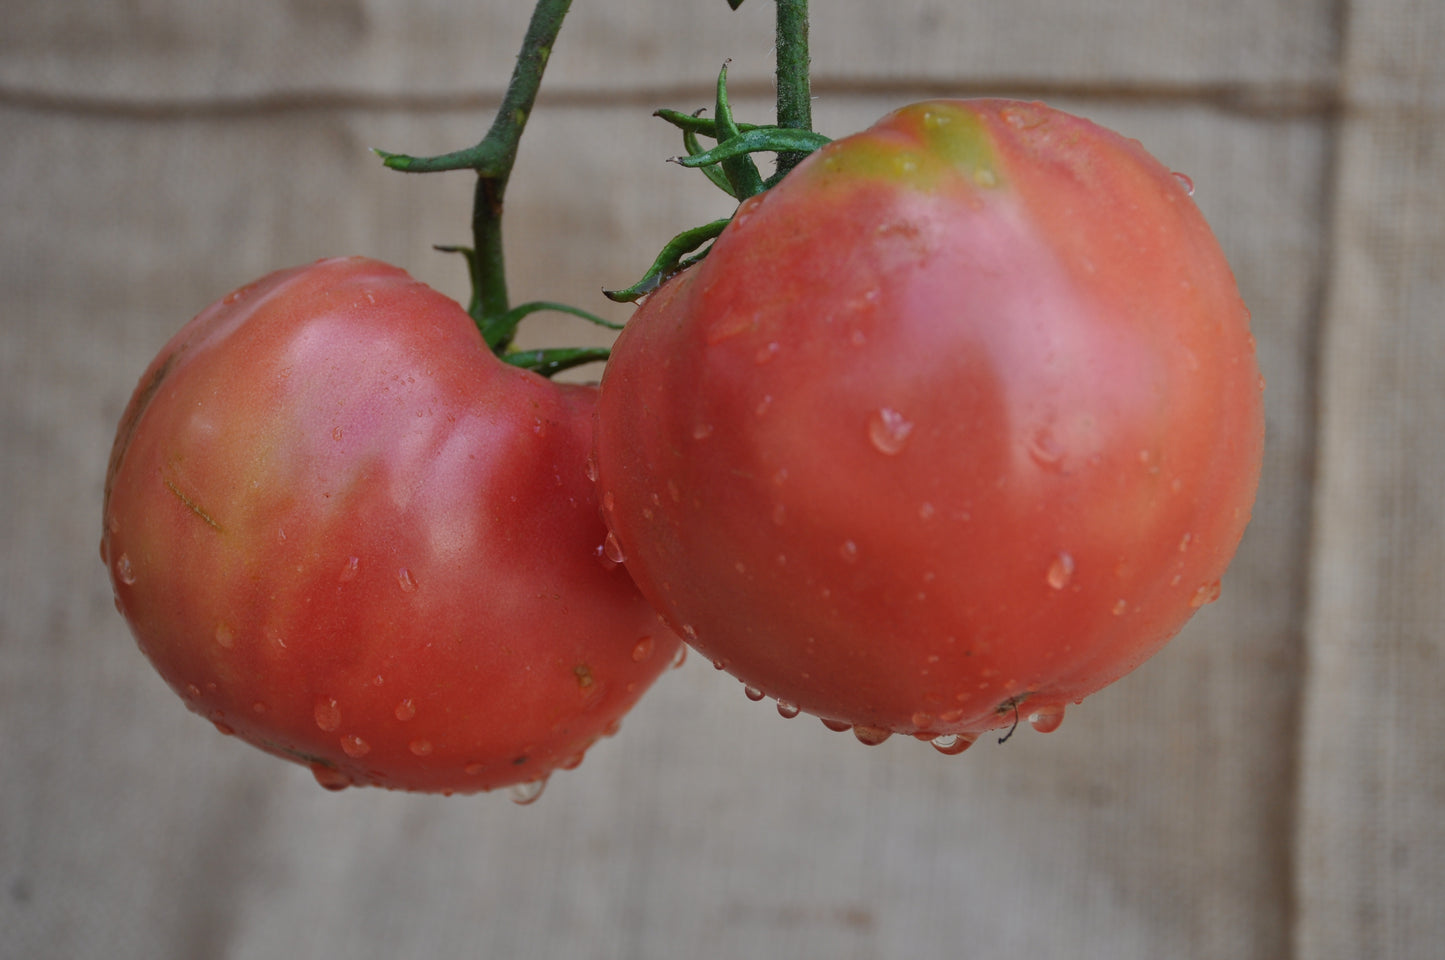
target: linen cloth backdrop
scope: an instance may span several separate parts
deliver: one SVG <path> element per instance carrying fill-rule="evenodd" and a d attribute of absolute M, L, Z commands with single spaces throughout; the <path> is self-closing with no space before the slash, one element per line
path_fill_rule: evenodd
<path fill-rule="evenodd" d="M 1435 0 L 838 0 L 813 4 L 816 125 L 839 136 L 926 95 L 1039 97 L 1132 135 L 1193 181 L 1251 305 L 1267 387 L 1268 453 L 1255 518 L 1219 599 L 1139 672 L 1071 711 L 1062 729 L 947 758 L 903 738 L 869 749 L 806 718 L 786 722 L 696 657 L 664 678 L 621 728 L 528 808 L 497 795 L 451 799 L 317 788 L 308 771 L 261 756 L 189 714 L 146 665 L 115 613 L 97 550 L 102 478 L 116 419 L 147 360 L 181 323 L 218 296 L 269 270 L 339 253 L 380 256 L 458 298 L 466 295 L 460 262 L 429 247 L 467 240 L 470 175 L 408 177 L 385 171 L 367 147 L 436 153 L 476 142 L 495 111 L 531 9 L 519 0 L 6 0 L 0 22 L 0 890 L 0 958 L 736 957 L 1437 958 L 1445 941 L 1445 588 L 1445 307 L 1445 5 Z M 662 163 L 680 144 L 651 109 L 706 107 L 715 70 L 728 57 L 741 117 L 769 117 L 772 4 L 753 0 L 734 13 L 720 0 L 577 0 L 557 46 L 509 195 L 507 244 L 514 297 L 567 300 L 624 319 L 597 291 L 630 282 L 668 236 L 729 209 L 698 175 Z M 526 333 L 527 343 L 596 341 L 593 329 L 567 321 Z"/>

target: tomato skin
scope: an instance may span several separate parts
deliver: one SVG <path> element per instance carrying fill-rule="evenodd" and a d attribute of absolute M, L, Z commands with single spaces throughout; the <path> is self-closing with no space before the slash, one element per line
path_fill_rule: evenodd
<path fill-rule="evenodd" d="M 1246 310 L 1217 242 L 1180 181 L 1131 140 L 1039 104 L 984 100 L 917 103 L 813 154 L 769 192 L 745 202 L 704 261 L 671 279 L 645 301 L 618 339 L 602 382 L 596 461 L 608 524 L 640 589 L 691 644 L 754 688 L 826 719 L 920 736 L 978 732 L 1015 722 L 1017 711 L 1054 713 L 1136 668 L 1212 598 L 1248 522 L 1263 454 L 1262 389 Z"/>
<path fill-rule="evenodd" d="M 620 570 L 604 568 L 595 553 L 606 535 L 584 464 L 590 448 L 596 389 L 554 384 L 496 360 L 461 307 L 391 266 L 351 257 L 268 275 L 200 313 L 165 346 L 142 378 L 120 425 L 107 476 L 102 547 L 120 608 L 145 654 L 191 709 L 262 749 L 311 766 L 324 785 L 369 784 L 420 791 L 469 792 L 542 779 L 557 766 L 568 766 L 612 727 L 670 661 L 678 643 Z"/>

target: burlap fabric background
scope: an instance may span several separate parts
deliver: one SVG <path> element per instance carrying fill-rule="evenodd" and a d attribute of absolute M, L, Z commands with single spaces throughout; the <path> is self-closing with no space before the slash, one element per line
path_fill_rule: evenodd
<path fill-rule="evenodd" d="M 785 722 L 695 656 L 537 804 L 318 790 L 310 775 L 222 737 L 183 708 L 144 663 L 115 612 L 97 552 L 101 479 L 115 421 L 146 360 L 179 324 L 219 295 L 270 269 L 344 252 L 384 257 L 457 297 L 464 293 L 460 267 L 429 244 L 466 240 L 468 176 L 406 177 L 382 170 L 368 146 L 433 153 L 474 142 L 491 117 L 531 7 L 519 0 L 6 0 L 0 19 L 0 906 L 0 955 L 8 958 L 495 958 L 967 957 L 1359 959 L 1441 957 L 1445 940 L 1445 456 L 1445 4 L 1432 0 L 824 0 L 813 5 L 818 127 L 839 135 L 925 94 L 1038 95 L 1133 135 L 1193 180 L 1251 304 L 1268 390 L 1268 453 L 1260 504 L 1223 596 L 1143 670 L 1072 711 L 1062 729 L 947 759 L 912 741 L 868 749 L 807 719 Z M 754 0 L 733 14 L 721 0 L 576 0 L 510 193 L 509 254 L 515 296 L 565 299 L 605 311 L 598 289 L 630 281 L 666 236 L 727 210 L 697 176 L 661 163 L 678 145 L 651 109 L 706 106 L 713 70 L 730 56 L 742 113 L 767 116 L 772 5 Z"/>

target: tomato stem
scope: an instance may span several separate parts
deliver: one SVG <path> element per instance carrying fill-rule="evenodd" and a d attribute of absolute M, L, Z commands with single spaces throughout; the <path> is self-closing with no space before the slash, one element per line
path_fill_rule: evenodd
<path fill-rule="evenodd" d="M 469 310 L 492 351 L 503 354 L 515 334 L 518 318 L 511 312 L 507 287 L 501 225 L 504 196 L 518 151 L 521 135 L 532 112 L 544 71 L 572 0 L 537 0 L 505 95 L 487 134 L 476 146 L 433 157 L 416 157 L 376 150 L 388 168 L 414 173 L 467 169 L 475 171 L 478 177 L 473 205 L 472 222 L 473 246 L 469 248 L 446 248 L 466 255 L 473 290 Z"/>
<path fill-rule="evenodd" d="M 805 131 L 812 130 L 808 1 L 804 0 L 776 0 L 776 75 L 777 81 L 776 110 L 778 126 Z M 778 154 L 776 179 L 782 177 L 807 155 L 806 151 L 787 151 Z"/>

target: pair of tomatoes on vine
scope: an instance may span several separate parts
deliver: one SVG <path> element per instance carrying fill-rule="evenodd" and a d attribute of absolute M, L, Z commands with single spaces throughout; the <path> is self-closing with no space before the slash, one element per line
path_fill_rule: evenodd
<path fill-rule="evenodd" d="M 390 267 L 363 259 L 326 261 L 269 276 L 209 307 L 179 332 L 147 370 L 122 420 L 107 475 L 102 548 L 121 610 L 150 661 L 193 710 L 262 749 L 310 765 L 321 781 L 460 793 L 520 784 L 523 800 L 607 733 L 687 643 L 789 715 L 806 712 L 871 744 L 900 732 L 952 753 L 1023 716 L 1048 730 L 1072 704 L 1140 665 L 1213 598 L 1248 521 L 1263 453 L 1262 388 L 1246 311 L 1218 245 L 1182 182 L 1134 142 L 1041 104 L 987 100 L 918 103 L 814 151 L 777 183 L 745 199 L 704 253 L 661 270 L 613 347 L 599 386 L 561 384 L 502 362 L 461 307 Z"/>

